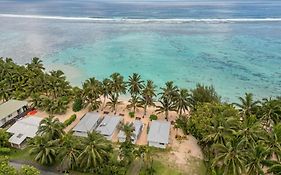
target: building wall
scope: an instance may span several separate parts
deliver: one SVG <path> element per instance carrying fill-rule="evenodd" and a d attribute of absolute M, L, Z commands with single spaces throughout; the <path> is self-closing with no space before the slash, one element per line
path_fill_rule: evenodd
<path fill-rule="evenodd" d="M 163 145 L 157 142 L 153 142 L 149 141 L 148 143 L 150 147 L 151 146 L 159 148 L 164 148 L 162 149 L 166 148 L 167 144 L 165 144 Z"/>
<path fill-rule="evenodd" d="M 6 120 L 5 118 L 1 120 L 0 121 L 0 127 L 5 124 Z"/>
<path fill-rule="evenodd" d="M 1 120 L 0 121 L 0 126 L 4 125 L 4 124 L 12 119 L 17 116 L 18 116 L 19 113 L 17 111 L 15 112 L 14 112 L 11 114 L 7 116 Z M 22 108 L 21 111 L 23 111 Z"/>
<path fill-rule="evenodd" d="M 119 142 L 125 142 L 126 139 L 124 138 L 119 137 Z"/>
<path fill-rule="evenodd" d="M 23 106 L 23 107 L 12 113 L 6 117 L 4 119 L 0 120 L 0 127 L 3 126 L 3 125 L 11 120 L 16 117 L 22 117 L 27 114 L 24 113 L 28 110 L 27 107 L 28 106 Z M 19 115 L 24 115 L 22 116 Z"/>

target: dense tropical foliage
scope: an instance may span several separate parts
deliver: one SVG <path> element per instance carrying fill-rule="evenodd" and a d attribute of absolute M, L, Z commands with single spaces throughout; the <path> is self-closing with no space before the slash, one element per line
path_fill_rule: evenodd
<path fill-rule="evenodd" d="M 254 174 L 252 175 L 269 173 L 278 174 L 276 171 L 277 170 L 281 160 L 281 126 L 280 122 L 281 102 L 280 98 L 265 99 L 263 103 L 254 100 L 253 94 L 246 93 L 245 98 L 241 97 L 239 99 L 240 103 L 228 104 L 215 101 L 203 103 L 197 103 L 191 113 L 190 117 L 184 116 L 179 117 L 176 122 L 176 127 L 181 128 L 186 134 L 190 133 L 198 139 L 205 156 L 206 165 L 208 166 L 209 174 L 227 175 Z"/>

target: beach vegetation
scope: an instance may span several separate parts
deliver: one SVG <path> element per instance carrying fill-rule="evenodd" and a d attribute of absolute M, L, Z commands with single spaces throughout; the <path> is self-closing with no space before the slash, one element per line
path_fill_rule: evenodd
<path fill-rule="evenodd" d="M 0 155 L 0 175 L 39 175 L 40 173 L 40 171 L 34 167 L 29 165 L 24 165 L 19 169 L 18 170 L 9 164 L 9 157 Z"/>
<path fill-rule="evenodd" d="M 129 98 L 129 102 L 128 100 L 129 104 L 127 106 L 128 109 L 132 110 L 133 111 L 130 111 L 135 113 L 137 108 L 140 107 L 140 98 L 137 96 L 132 96 L 130 100 Z"/>
<path fill-rule="evenodd" d="M 19 171 L 19 174 L 22 175 L 39 175 L 40 173 L 40 171 L 34 167 L 29 165 L 23 165 Z"/>
<path fill-rule="evenodd" d="M 9 138 L 9 134 L 7 133 L 5 129 L 1 128 L 0 129 L 0 147 L 5 147 L 9 146 L 9 141 L 8 143 Z"/>
<path fill-rule="evenodd" d="M 128 113 L 131 118 L 134 118 L 135 116 L 135 112 L 130 112 Z"/>
<path fill-rule="evenodd" d="M 155 86 L 153 81 L 151 80 L 147 80 L 140 95 L 141 95 L 139 104 L 144 110 L 144 116 L 146 115 L 147 111 L 147 107 L 151 106 L 155 106 L 155 99 L 154 99 L 156 96 L 156 86 Z"/>
<path fill-rule="evenodd" d="M 82 108 L 83 110 L 83 99 L 80 97 L 76 97 L 73 103 L 72 110 L 75 112 L 77 112 L 81 110 Z"/>
<path fill-rule="evenodd" d="M 11 149 L 6 147 L 0 147 L 0 154 L 3 155 L 7 155 L 11 153 Z"/>
<path fill-rule="evenodd" d="M 65 128 L 66 127 L 70 125 L 75 121 L 77 117 L 76 114 L 72 114 L 74 115 L 71 115 L 69 119 L 65 120 L 63 124 L 64 124 Z"/>
<path fill-rule="evenodd" d="M 38 129 L 37 134 L 44 136 L 47 138 L 53 139 L 57 139 L 59 138 L 65 133 L 63 129 L 64 129 L 64 124 L 59 121 L 58 119 L 53 116 L 48 116 L 50 117 L 45 118 L 42 120 L 41 121 Z"/>
<path fill-rule="evenodd" d="M 151 114 L 149 118 L 151 120 L 149 121 L 157 120 L 158 119 L 157 115 L 153 114 Z"/>
<path fill-rule="evenodd" d="M 131 98 L 138 96 L 141 92 L 144 87 L 143 83 L 145 82 L 142 80 L 140 75 L 136 73 L 134 73 L 130 76 L 129 76 L 127 84 L 128 90 L 129 94 L 130 92 Z"/>
<path fill-rule="evenodd" d="M 194 108 L 197 104 L 202 103 L 219 103 L 221 101 L 221 97 L 218 95 L 213 86 L 208 86 L 201 84 L 197 84 L 195 88 L 190 91 L 192 92 L 191 95 Z"/>

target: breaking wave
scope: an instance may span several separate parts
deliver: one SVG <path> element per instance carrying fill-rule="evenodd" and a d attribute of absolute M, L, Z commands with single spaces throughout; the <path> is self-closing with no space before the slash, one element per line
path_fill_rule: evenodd
<path fill-rule="evenodd" d="M 110 22 L 115 23 L 113 22 L 120 23 L 120 22 L 127 23 L 190 23 L 195 22 L 216 23 L 224 23 L 243 22 L 281 22 L 281 18 L 228 18 L 226 19 L 214 18 L 192 19 L 176 19 L 178 18 L 164 19 L 150 18 L 144 19 L 124 18 L 107 18 L 87 17 L 73 17 L 53 16 L 32 15 L 27 15 L 7 14 L 0 14 L 0 17 L 13 18 L 19 18 L 40 19 L 61 20 L 83 21 L 87 21 L 98 22 L 102 23 L 103 22 Z"/>

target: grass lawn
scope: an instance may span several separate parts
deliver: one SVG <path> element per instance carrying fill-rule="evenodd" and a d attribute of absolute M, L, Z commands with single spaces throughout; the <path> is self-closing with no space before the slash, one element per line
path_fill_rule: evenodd
<path fill-rule="evenodd" d="M 162 163 L 162 162 L 158 160 L 154 160 L 153 163 L 153 169 L 155 170 L 154 174 L 157 175 L 183 175 L 183 173 L 178 170 L 171 167 L 168 167 L 166 163 Z M 136 171 L 133 170 L 136 163 L 135 161 L 133 164 L 133 167 L 129 167 L 131 168 L 129 169 L 127 175 L 146 175 L 146 173 L 143 168 L 140 172 Z M 140 163 L 139 161 L 138 163 Z"/>
<path fill-rule="evenodd" d="M 22 150 L 13 148 L 11 148 L 11 152 L 9 156 L 11 160 L 26 160 L 33 161 L 33 155 L 32 157 L 29 153 L 29 148 L 26 148 Z"/>
<path fill-rule="evenodd" d="M 179 171 L 171 167 L 169 167 L 165 164 L 161 162 L 158 160 L 154 160 L 153 162 L 153 166 L 155 170 L 155 174 L 158 175 L 180 175 L 183 174 Z"/>
<path fill-rule="evenodd" d="M 205 166 L 204 161 L 198 158 L 192 157 L 194 158 L 189 158 L 189 160 L 187 160 L 187 165 L 186 165 L 188 169 L 187 170 L 188 174 L 206 175 L 207 170 Z"/>

